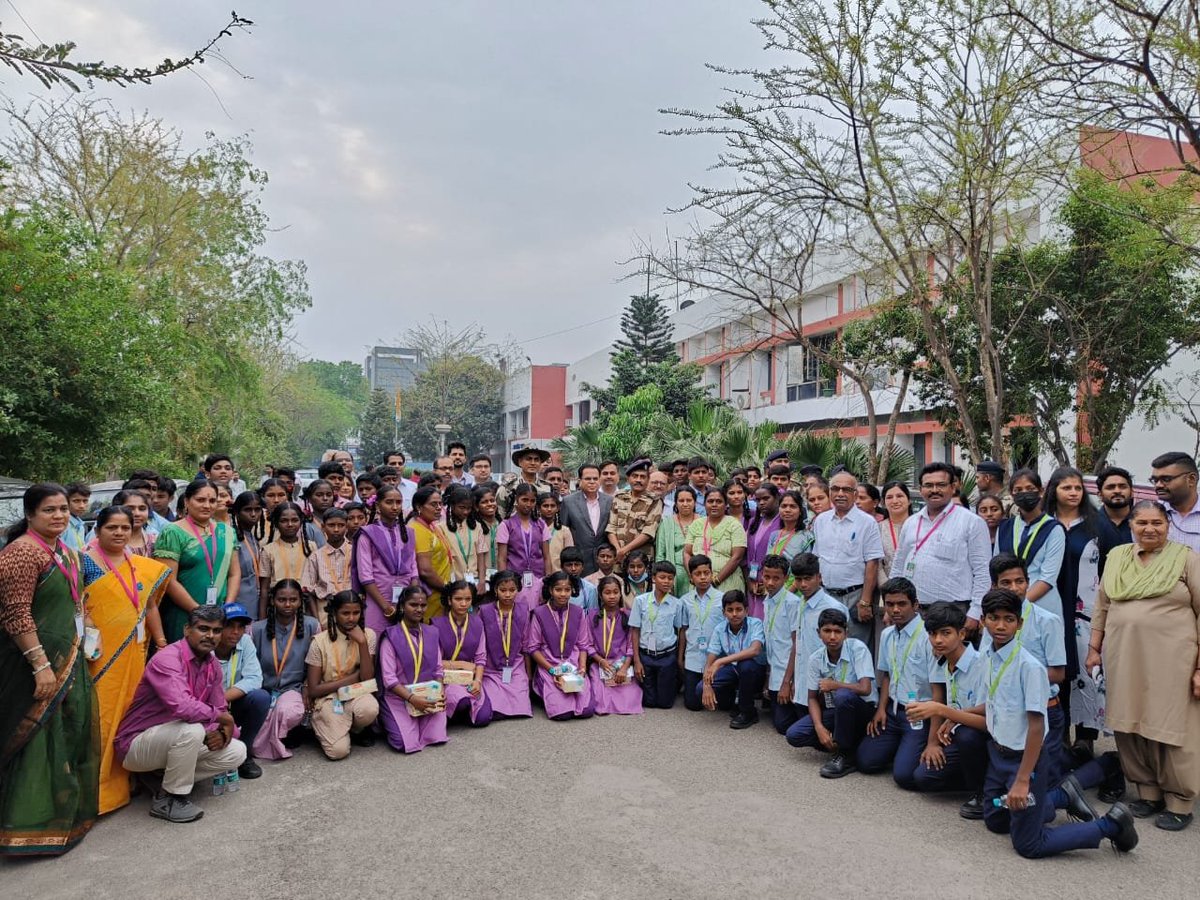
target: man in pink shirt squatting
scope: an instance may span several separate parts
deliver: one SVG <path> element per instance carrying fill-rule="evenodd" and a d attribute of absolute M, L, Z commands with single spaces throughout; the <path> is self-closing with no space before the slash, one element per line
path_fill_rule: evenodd
<path fill-rule="evenodd" d="M 183 639 L 158 652 L 149 662 L 114 740 L 115 753 L 129 772 L 164 771 L 161 794 L 153 800 L 150 815 L 177 824 L 200 819 L 204 812 L 188 799 L 195 782 L 233 770 L 243 763 L 247 753 L 244 743 L 235 738 L 235 724 L 226 704 L 221 667 L 213 652 L 224 627 L 225 616 L 221 606 L 199 606 L 191 610 Z"/>

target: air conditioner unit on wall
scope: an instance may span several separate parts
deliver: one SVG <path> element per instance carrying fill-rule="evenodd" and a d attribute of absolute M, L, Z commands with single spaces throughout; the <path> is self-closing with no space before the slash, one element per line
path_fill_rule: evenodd
<path fill-rule="evenodd" d="M 735 398 L 735 402 L 738 409 L 743 410 L 750 408 L 750 399 L 748 395 L 744 393 L 738 393 Z"/>

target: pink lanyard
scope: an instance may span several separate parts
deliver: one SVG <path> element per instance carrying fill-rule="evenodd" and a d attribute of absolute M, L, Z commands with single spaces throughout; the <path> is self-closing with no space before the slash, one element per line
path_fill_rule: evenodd
<path fill-rule="evenodd" d="M 79 576 L 79 563 L 73 553 L 56 538 L 54 550 L 37 532 L 30 530 L 26 533 L 50 555 L 55 565 L 66 580 L 75 606 L 78 610 L 80 603 L 78 586 Z M 63 562 L 63 556 L 70 562 L 69 566 Z"/>
<path fill-rule="evenodd" d="M 929 540 L 942 524 L 954 510 L 955 504 L 952 503 L 949 507 L 936 521 L 924 539 L 921 538 L 920 531 L 922 522 L 919 516 L 916 531 L 916 544 L 912 555 L 914 556 L 920 551 L 925 543 Z"/>
<path fill-rule="evenodd" d="M 133 606 L 135 611 L 140 612 L 140 596 L 138 592 L 136 575 L 129 552 L 125 551 L 124 555 L 130 571 L 132 586 L 124 580 L 118 569 L 113 568 L 102 550 L 99 553 L 104 568 L 115 576 Z"/>
<path fill-rule="evenodd" d="M 211 548 L 208 540 L 202 537 L 202 532 L 189 515 L 186 520 L 191 530 L 199 543 L 203 553 L 207 570 L 210 577 L 210 586 L 215 587 L 215 576 L 216 534 L 216 525 L 212 526 L 214 532 L 210 535 L 212 542 Z"/>

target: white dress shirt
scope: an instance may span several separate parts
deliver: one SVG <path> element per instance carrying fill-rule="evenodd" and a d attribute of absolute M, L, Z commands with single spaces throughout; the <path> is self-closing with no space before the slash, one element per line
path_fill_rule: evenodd
<path fill-rule="evenodd" d="M 955 503 L 951 503 L 931 520 L 928 507 L 908 518 L 902 527 L 890 577 L 904 576 L 916 585 L 919 604 L 926 605 L 941 601 L 960 603 L 969 602 L 968 617 L 977 620 L 982 618 L 981 598 L 990 586 L 988 567 L 991 556 L 991 545 L 987 526 L 979 516 Z"/>
<path fill-rule="evenodd" d="M 853 505 L 844 517 L 839 517 L 835 509 L 826 510 L 814 519 L 812 530 L 815 540 L 813 551 L 819 558 L 823 586 L 827 589 L 842 589 L 864 584 L 867 561 L 883 559 L 883 549 L 878 526 L 874 518 Z"/>

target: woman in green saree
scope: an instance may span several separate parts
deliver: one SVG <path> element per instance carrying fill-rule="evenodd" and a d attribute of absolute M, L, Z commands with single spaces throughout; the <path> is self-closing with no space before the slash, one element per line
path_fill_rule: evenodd
<path fill-rule="evenodd" d="M 690 578 L 684 560 L 684 547 L 688 531 L 696 518 L 696 491 L 689 486 L 685 485 L 676 489 L 674 510 L 672 515 L 665 518 L 660 525 L 656 538 L 655 560 L 666 560 L 672 562 L 676 568 L 674 592 L 677 597 L 682 597 L 691 589 Z"/>
<path fill-rule="evenodd" d="M 23 499 L 25 518 L 11 528 L 9 544 L 0 552 L 0 678 L 0 855 L 57 855 L 67 852 L 87 834 L 97 817 L 99 768 L 99 720 L 93 686 L 82 651 L 83 615 L 79 557 L 59 541 L 70 519 L 66 493 L 60 485 L 43 483 L 28 488 Z"/>
<path fill-rule="evenodd" d="M 200 605 L 221 605 L 237 601 L 241 577 L 235 532 L 231 526 L 213 519 L 218 500 L 216 487 L 206 479 L 198 479 L 188 485 L 183 493 L 187 514 L 181 519 L 168 525 L 160 533 L 154 546 L 154 558 L 166 564 L 175 575 L 167 588 L 167 599 L 160 611 L 166 642 L 172 643 L 182 638 L 190 611 Z"/>

